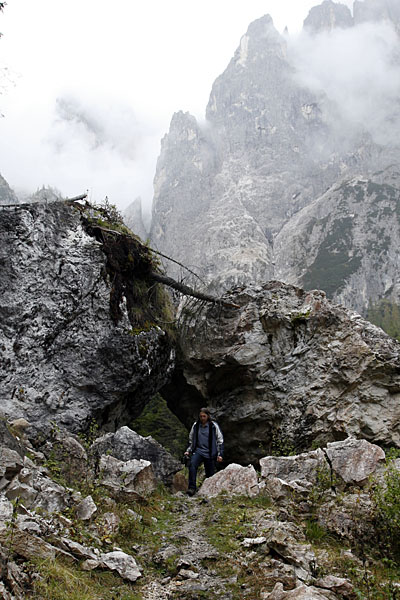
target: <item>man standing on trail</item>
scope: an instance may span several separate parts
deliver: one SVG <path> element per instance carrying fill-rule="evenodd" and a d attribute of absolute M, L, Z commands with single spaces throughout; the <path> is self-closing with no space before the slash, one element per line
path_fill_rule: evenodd
<path fill-rule="evenodd" d="M 188 495 L 193 496 L 196 491 L 197 470 L 201 463 L 204 463 L 206 478 L 215 474 L 215 461 L 219 462 L 223 462 L 223 435 L 217 423 L 212 420 L 210 412 L 207 408 L 201 408 L 199 412 L 199 417 L 192 427 L 189 436 L 189 447 L 185 453 L 186 457 L 191 455 L 191 460 L 189 470 L 189 480 Z"/>

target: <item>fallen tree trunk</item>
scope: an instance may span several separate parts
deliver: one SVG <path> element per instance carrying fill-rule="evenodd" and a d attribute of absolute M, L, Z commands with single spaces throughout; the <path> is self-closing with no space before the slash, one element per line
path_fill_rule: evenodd
<path fill-rule="evenodd" d="M 155 281 L 161 283 L 170 287 L 185 295 L 193 297 L 206 302 L 210 302 L 215 304 L 219 304 L 228 308 L 241 308 L 236 304 L 228 302 L 214 296 L 197 291 L 190 287 L 178 282 L 172 278 L 162 274 L 152 271 L 149 276 Z"/>

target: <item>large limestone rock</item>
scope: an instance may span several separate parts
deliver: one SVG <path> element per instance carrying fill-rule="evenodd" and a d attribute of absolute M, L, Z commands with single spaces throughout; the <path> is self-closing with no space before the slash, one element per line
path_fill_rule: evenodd
<path fill-rule="evenodd" d="M 90 570 L 94 568 L 99 567 L 116 571 L 122 578 L 132 582 L 135 582 L 142 574 L 138 565 L 133 557 L 119 550 L 102 554 L 98 559 L 90 560 L 90 559 L 84 563 L 83 568 L 87 570 Z"/>
<path fill-rule="evenodd" d="M 97 511 L 97 507 L 91 496 L 88 496 L 82 500 L 76 507 L 76 517 L 81 520 L 89 520 Z"/>
<path fill-rule="evenodd" d="M 265 457 L 260 459 L 261 473 L 261 477 L 267 479 L 271 477 L 276 477 L 283 480 L 310 484 L 315 483 L 318 471 L 328 467 L 324 452 L 320 449 L 314 451 L 286 457 L 285 456 L 277 457 L 273 456 Z"/>
<path fill-rule="evenodd" d="M 321 526 L 341 538 L 356 543 L 371 542 L 371 532 L 374 532 L 374 505 L 369 494 L 361 493 L 357 493 L 344 495 L 343 499 L 337 499 L 326 502 L 318 509 L 318 521 Z"/>
<path fill-rule="evenodd" d="M 156 481 L 150 461 L 133 459 L 125 462 L 108 455 L 101 457 L 99 464 L 100 474 L 99 481 L 103 486 L 107 487 L 116 498 L 125 499 L 136 498 L 140 495 L 149 495 L 156 487 Z"/>
<path fill-rule="evenodd" d="M 129 461 L 133 459 L 142 459 L 150 462 L 157 478 L 166 483 L 171 483 L 174 474 L 181 470 L 182 466 L 180 462 L 176 459 L 155 440 L 151 436 L 143 437 L 125 425 L 114 434 L 110 433 L 106 434 L 95 441 L 91 448 L 91 453 L 95 456 L 99 456 L 107 454 L 121 461 Z"/>
<path fill-rule="evenodd" d="M 223 492 L 234 495 L 239 495 L 254 496 L 258 494 L 259 490 L 257 474 L 253 466 L 244 467 L 237 464 L 230 464 L 224 469 L 204 481 L 198 493 L 199 496 L 213 497 Z"/>
<path fill-rule="evenodd" d="M 244 464 L 265 456 L 276 441 L 300 450 L 310 447 L 313 439 L 321 443 L 343 439 L 351 435 L 385 446 L 400 446 L 400 416 L 399 389 L 400 344 L 356 314 L 328 301 L 322 292 L 309 292 L 277 282 L 271 282 L 262 286 L 253 286 L 232 291 L 224 297 L 240 307 L 230 309 L 215 307 L 206 308 L 201 318 L 197 318 L 196 325 L 188 319 L 182 344 L 182 359 L 171 383 L 162 391 L 170 407 L 190 426 L 200 406 L 210 406 L 224 433 L 227 459 Z"/>
<path fill-rule="evenodd" d="M 128 265 L 128 258 L 119 246 L 108 246 L 107 259 L 102 244 L 88 232 L 79 210 L 62 202 L 38 203 L 0 210 L 0 262 L 2 266 L 0 320 L 0 359 L 3 367 L 0 374 L 2 410 L 7 417 L 27 419 L 37 431 L 45 429 L 52 421 L 74 431 L 82 429 L 94 418 L 106 428 L 113 429 L 137 416 L 147 401 L 167 379 L 170 366 L 170 344 L 164 331 L 156 326 L 134 330 L 129 319 L 128 306 L 134 296 L 123 281 L 124 266 Z M 132 277 L 129 285 L 136 283 Z"/>
<path fill-rule="evenodd" d="M 12 552 L 28 560 L 35 559 L 54 559 L 57 557 L 61 557 L 71 563 L 75 561 L 72 555 L 54 546 L 38 536 L 25 531 L 14 529 L 12 536 L 10 536 L 10 532 L 5 530 L 0 530 L 0 544 L 3 544 L 5 547 L 10 546 Z"/>
<path fill-rule="evenodd" d="M 333 472 L 344 480 L 346 483 L 361 486 L 365 485 L 373 474 L 375 474 L 379 467 L 384 465 L 385 459 L 385 453 L 380 447 L 365 440 L 359 440 L 350 438 L 342 442 L 338 442 L 328 443 L 326 453 L 332 467 Z"/>

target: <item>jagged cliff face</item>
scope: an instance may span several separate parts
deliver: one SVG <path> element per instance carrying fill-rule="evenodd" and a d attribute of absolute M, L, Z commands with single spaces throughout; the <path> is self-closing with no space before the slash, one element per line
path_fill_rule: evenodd
<path fill-rule="evenodd" d="M 156 174 L 151 239 L 154 246 L 199 271 L 211 289 L 222 290 L 237 284 L 278 278 L 307 287 L 315 280 L 313 272 L 306 273 L 307 268 L 324 249 L 308 242 L 299 254 L 296 239 L 292 239 L 302 210 L 325 202 L 327 211 L 341 202 L 329 204 L 324 195 L 329 188 L 344 186 L 353 178 L 377 180 L 372 174 L 398 163 L 400 154 L 397 145 L 378 146 L 367 133 L 356 127 L 352 130 L 329 97 L 312 92 L 298 82 L 286 41 L 274 28 L 271 18 L 267 16 L 252 23 L 226 70 L 214 83 L 207 109 L 207 123 L 201 127 L 190 114 L 176 113 L 172 120 L 169 134 L 164 137 Z M 387 271 L 395 278 L 393 267 L 377 272 L 375 258 L 369 258 L 368 226 L 361 218 L 372 219 L 375 211 L 373 198 L 368 196 L 370 211 L 364 206 L 359 215 L 359 225 L 364 233 L 355 246 L 347 246 L 356 238 L 347 236 L 347 229 L 341 242 L 349 256 L 362 255 L 355 271 L 356 261 L 335 274 L 335 282 L 320 278 L 317 285 L 337 300 L 349 302 L 352 307 L 365 311 L 368 305 L 368 293 L 373 293 L 372 300 L 388 293 Z M 354 18 L 346 7 L 327 0 L 310 12 L 304 26 L 312 34 L 338 27 L 349 28 L 366 20 L 388 19 L 396 25 L 397 11 L 390 2 L 379 2 L 379 10 L 371 10 L 369 1 L 357 7 Z M 394 264 L 399 258 L 393 243 L 390 262 Z M 324 243 L 322 236 L 313 235 L 313 244 Z M 357 194 L 350 203 L 356 214 Z M 332 223 L 344 216 L 331 214 Z M 398 180 L 389 182 L 398 190 Z M 374 281 L 370 280 L 370 272 L 374 272 Z M 392 196 L 392 206 L 398 201 Z M 338 276 L 345 278 L 336 283 Z"/>
<path fill-rule="evenodd" d="M 145 242 L 148 237 L 148 233 L 143 222 L 142 209 L 141 199 L 142 198 L 138 197 L 126 208 L 123 214 L 124 221 L 127 226 L 132 231 L 137 235 Z"/>
<path fill-rule="evenodd" d="M 400 230 L 400 180 L 398 171 L 392 169 L 376 175 L 370 179 L 356 177 L 334 186 L 291 219 L 278 234 L 275 241 L 277 278 L 291 283 L 299 283 L 307 289 L 324 289 L 328 296 L 363 313 L 367 309 L 370 298 L 390 297 L 393 302 L 400 303 L 400 267 L 399 258 Z"/>
<path fill-rule="evenodd" d="M 133 327 L 132 320 L 134 298 L 121 279 L 135 260 L 125 256 L 121 246 L 109 244 L 105 255 L 105 243 L 98 241 L 77 209 L 62 202 L 55 202 L 47 205 L 38 203 L 0 210 L 0 254 L 1 276 L 0 339 L 1 364 L 0 383 L 2 413 L 11 418 L 23 417 L 43 432 L 51 421 L 76 431 L 84 428 L 94 418 L 105 428 L 111 430 L 138 415 L 146 402 L 166 380 L 171 364 L 171 346 L 164 331 L 157 326 Z M 132 276 L 129 283 L 133 289 L 136 282 Z M 143 305 L 136 308 L 143 311 Z"/>
<path fill-rule="evenodd" d="M 19 202 L 14 192 L 10 187 L 5 179 L 0 175 L 0 205 L 15 204 Z"/>
<path fill-rule="evenodd" d="M 307 18 L 304 20 L 304 28 L 313 33 L 317 33 L 323 31 L 332 30 L 338 27 L 343 28 L 353 27 L 353 20 L 351 12 L 347 6 L 333 2 L 332 0 L 325 0 L 322 4 L 311 9 Z"/>
<path fill-rule="evenodd" d="M 190 426 L 201 406 L 210 406 L 225 435 L 227 459 L 246 464 L 273 450 L 285 448 L 308 449 L 312 444 L 344 439 L 349 435 L 370 440 L 385 446 L 400 445 L 399 395 L 400 389 L 400 344 L 355 313 L 328 301 L 323 292 L 309 292 L 278 282 L 271 282 L 262 286 L 250 286 L 230 291 L 224 298 L 237 305 L 236 309 L 210 308 L 194 322 L 189 315 L 181 342 L 181 359 L 172 381 L 163 391 L 172 409 Z"/>
<path fill-rule="evenodd" d="M 398 33 L 400 33 L 400 6 L 397 0 L 363 0 L 365 1 L 355 0 L 354 5 L 354 23 L 360 23 L 374 21 L 387 21 L 392 23 L 395 27 Z"/>

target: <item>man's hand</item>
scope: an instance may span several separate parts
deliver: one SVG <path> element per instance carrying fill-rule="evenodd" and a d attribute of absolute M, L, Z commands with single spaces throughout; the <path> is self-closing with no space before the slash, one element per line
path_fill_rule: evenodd
<path fill-rule="evenodd" d="M 190 455 L 188 451 L 187 450 L 184 454 L 185 456 L 189 456 Z"/>
<path fill-rule="evenodd" d="M 218 456 L 217 458 L 217 462 L 223 462 L 223 460 L 222 456 Z"/>

